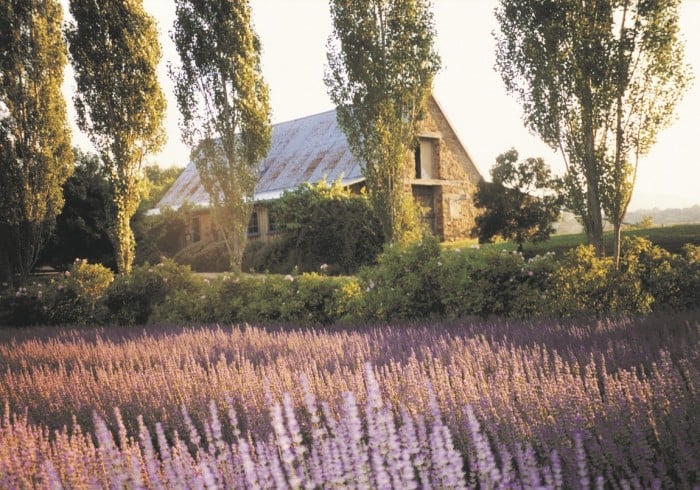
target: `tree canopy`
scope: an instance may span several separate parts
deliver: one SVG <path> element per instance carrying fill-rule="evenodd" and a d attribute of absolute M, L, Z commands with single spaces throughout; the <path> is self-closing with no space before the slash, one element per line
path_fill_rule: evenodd
<path fill-rule="evenodd" d="M 518 153 L 514 148 L 498 156 L 495 164 L 491 170 L 492 182 L 480 181 L 475 198 L 476 207 L 484 209 L 483 213 L 477 216 L 474 231 L 481 243 L 488 243 L 496 236 L 516 241 L 521 252 L 524 241 L 537 242 L 547 240 L 554 231 L 552 224 L 558 220 L 563 202 L 558 190 L 561 186 L 560 180 L 552 176 L 551 171 L 542 158 L 529 158 L 517 164 Z"/>
<path fill-rule="evenodd" d="M 435 28 L 429 1 L 424 0 L 332 0 L 330 4 L 334 30 L 328 42 L 328 64 L 325 80 L 331 98 L 337 107 L 338 122 L 346 134 L 351 151 L 362 162 L 370 197 L 381 222 L 386 240 L 399 241 L 405 232 L 418 226 L 416 211 L 409 194 L 405 190 L 407 156 L 414 144 L 417 124 L 423 115 L 427 98 L 430 94 L 434 77 L 440 68 L 440 59 L 434 48 Z"/>
<path fill-rule="evenodd" d="M 270 111 L 268 87 L 262 76 L 260 64 L 260 42 L 252 27 L 250 6 L 247 0 L 176 0 L 176 25 L 172 36 L 181 60 L 181 68 L 171 69 L 171 75 L 176 85 L 176 97 L 182 117 L 182 133 L 184 141 L 194 147 L 192 157 L 195 161 L 202 184 L 209 194 L 212 216 L 223 236 L 230 258 L 232 270 L 240 272 L 249 219 L 252 213 L 253 198 L 259 175 L 258 163 L 268 152 L 271 138 Z"/>
<path fill-rule="evenodd" d="M 61 89 L 67 57 L 61 30 L 63 14 L 60 4 L 53 0 L 0 1 L 0 176 L 0 274 L 3 281 L 9 283 L 21 282 L 32 269 L 63 205 L 62 185 L 72 172 L 73 157 L 66 115 L 66 108 Z"/>
<path fill-rule="evenodd" d="M 77 84 L 77 92 L 74 98 L 80 128 L 87 133 L 98 151 L 107 171 L 115 199 L 108 208 L 110 237 L 114 245 L 118 270 L 123 273 L 130 271 L 134 258 L 135 241 L 129 222 L 138 207 L 141 167 L 146 156 L 158 150 L 166 140 L 163 125 L 166 102 L 158 81 L 156 70 L 161 54 L 155 20 L 143 10 L 142 0 L 125 2 L 120 0 L 70 0 L 70 10 L 74 20 L 66 30 Z"/>
<path fill-rule="evenodd" d="M 284 192 L 281 198 L 271 203 L 269 208 L 272 222 L 278 224 L 279 231 L 286 232 L 282 244 L 282 252 L 292 258 L 301 271 L 318 271 L 320 266 L 325 263 L 330 273 L 354 274 L 362 265 L 372 264 L 381 252 L 384 241 L 380 224 L 365 194 L 358 194 L 341 185 L 339 181 L 329 183 L 322 181 L 313 185 L 305 184 L 293 190 Z"/>
<path fill-rule="evenodd" d="M 678 17 L 679 0 L 595 0 L 584 2 L 576 0 L 501 0 L 496 12 L 500 27 L 497 37 L 497 65 L 508 91 L 518 96 L 523 107 L 525 123 L 550 146 L 561 151 L 567 167 L 568 207 L 578 216 L 598 253 L 603 253 L 603 216 L 614 224 L 616 239 L 615 254 L 619 257 L 620 228 L 632 194 L 639 157 L 647 153 L 656 140 L 660 131 L 672 121 L 675 108 L 690 80 L 688 68 L 683 62 L 684 50 L 679 34 Z"/>
<path fill-rule="evenodd" d="M 100 263 L 111 268 L 116 268 L 113 248 L 108 231 L 108 220 L 106 214 L 106 208 L 113 198 L 106 171 L 98 155 L 94 153 L 87 153 L 75 148 L 75 161 L 74 172 L 63 186 L 64 206 L 61 214 L 57 217 L 54 232 L 42 253 L 40 263 L 58 267 L 72 264 L 76 258 L 85 259 L 92 263 Z"/>

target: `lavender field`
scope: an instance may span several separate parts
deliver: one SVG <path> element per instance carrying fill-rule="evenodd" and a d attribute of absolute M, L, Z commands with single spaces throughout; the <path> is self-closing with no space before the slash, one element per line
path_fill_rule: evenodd
<path fill-rule="evenodd" d="M 0 430 L 0 488 L 533 488 L 698 488 L 700 484 L 700 319 L 696 313 L 603 321 L 547 323 L 467 322 L 316 330 L 290 330 L 255 327 L 180 327 L 6 330 L 0 331 L 0 400 L 5 405 Z"/>

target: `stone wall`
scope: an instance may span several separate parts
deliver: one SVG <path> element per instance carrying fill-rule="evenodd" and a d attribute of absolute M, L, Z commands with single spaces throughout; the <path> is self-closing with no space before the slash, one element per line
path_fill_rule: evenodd
<path fill-rule="evenodd" d="M 437 187 L 435 194 L 436 230 L 447 242 L 470 237 L 477 213 L 473 199 L 477 183 L 483 179 L 481 175 L 435 99 L 430 97 L 428 103 L 428 115 L 420 124 L 419 134 L 429 138 L 435 138 L 436 143 L 433 158 L 437 178 L 424 183 Z"/>

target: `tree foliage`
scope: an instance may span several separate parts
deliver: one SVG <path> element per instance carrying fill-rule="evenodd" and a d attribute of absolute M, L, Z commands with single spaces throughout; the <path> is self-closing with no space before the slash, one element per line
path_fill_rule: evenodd
<path fill-rule="evenodd" d="M 0 176 L 0 273 L 4 282 L 13 283 L 19 276 L 20 282 L 31 271 L 63 205 L 61 186 L 71 173 L 73 160 L 65 104 L 61 91 L 64 68 L 67 62 L 65 46 L 61 31 L 63 13 L 60 4 L 53 0 L 37 0 L 20 2 L 0 0 Z"/>
<path fill-rule="evenodd" d="M 317 271 L 322 264 L 326 264 L 328 271 L 332 273 L 353 274 L 360 266 L 372 264 L 381 252 L 384 239 L 379 221 L 370 204 L 366 195 L 353 193 L 338 182 L 330 183 L 322 181 L 314 185 L 305 184 L 292 191 L 285 191 L 280 199 L 271 203 L 270 211 L 273 223 L 279 223 L 278 229 L 286 234 L 281 239 L 284 245 L 283 255 L 290 256 L 295 260 L 295 264 L 301 271 Z"/>
<path fill-rule="evenodd" d="M 189 144 L 196 147 L 192 154 L 202 183 L 209 195 L 212 215 L 223 236 L 230 257 L 232 270 L 240 271 L 248 224 L 252 212 L 253 198 L 259 174 L 259 161 L 268 153 L 271 136 L 269 96 L 268 88 L 262 76 L 260 64 L 260 42 L 252 27 L 250 7 L 248 1 L 222 0 L 176 0 L 177 18 L 173 38 L 182 63 L 181 68 L 170 70 L 176 85 L 176 95 L 182 118 L 182 138 Z"/>
<path fill-rule="evenodd" d="M 145 157 L 159 149 L 164 142 L 163 120 L 166 103 L 157 78 L 156 68 L 161 56 L 161 51 L 154 19 L 144 11 L 141 0 L 125 2 L 120 0 L 70 0 L 70 10 L 74 19 L 67 30 L 72 63 L 76 74 L 77 90 L 74 100 L 77 111 L 79 127 L 89 135 L 107 170 L 114 198 L 108 209 L 110 238 L 113 242 L 118 270 L 123 273 L 130 271 L 134 258 L 135 241 L 129 221 L 138 208 L 141 170 Z"/>
<path fill-rule="evenodd" d="M 683 44 L 679 37 L 678 18 L 679 0 L 597 0 L 582 2 L 575 0 L 501 0 L 496 13 L 501 28 L 497 36 L 497 66 L 508 90 L 518 96 L 522 104 L 527 125 L 552 147 L 562 152 L 567 168 L 568 207 L 579 216 L 596 251 L 602 253 L 603 215 L 614 224 L 616 234 L 615 255 L 619 257 L 620 228 L 632 194 L 639 157 L 647 153 L 656 140 L 659 132 L 671 122 L 675 108 L 690 79 L 687 66 L 683 62 Z"/>
<path fill-rule="evenodd" d="M 338 122 L 345 132 L 352 152 L 361 162 L 372 202 L 381 221 L 385 236 L 388 241 L 400 240 L 407 229 L 414 229 L 419 225 L 409 192 L 405 192 L 406 165 L 407 155 L 413 147 L 417 124 L 423 115 L 434 77 L 440 67 L 440 60 L 434 48 L 435 28 L 429 3 L 425 0 L 332 0 L 333 33 L 328 42 L 328 64 L 325 80 L 330 96 L 337 107 Z"/>
<path fill-rule="evenodd" d="M 559 217 L 564 198 L 558 191 L 561 186 L 560 180 L 552 176 L 549 168 L 541 158 L 529 158 L 517 164 L 518 154 L 514 148 L 498 156 L 496 163 L 491 170 L 492 182 L 480 181 L 475 198 L 475 205 L 479 208 L 484 208 L 484 212 L 476 218 L 476 226 L 473 231 L 478 236 L 481 243 L 488 243 L 496 236 L 516 241 L 521 252 L 524 241 L 537 242 L 547 240 L 554 231 L 552 225 Z"/>
<path fill-rule="evenodd" d="M 154 215 L 149 215 L 149 211 L 156 207 L 160 200 L 182 172 L 182 168 L 175 167 L 163 168 L 157 165 L 147 165 L 143 170 L 143 178 L 141 182 L 141 194 L 142 198 L 138 208 L 131 221 L 136 243 L 135 264 L 140 265 L 147 261 L 151 263 L 158 263 L 165 257 L 172 257 L 183 247 L 188 227 L 191 208 L 187 203 L 175 210 L 167 208 L 161 209 L 159 213 Z"/>
<path fill-rule="evenodd" d="M 62 187 L 65 203 L 62 213 L 57 217 L 55 230 L 40 258 L 41 263 L 57 266 L 69 265 L 77 258 L 85 259 L 92 263 L 100 263 L 111 268 L 115 268 L 114 253 L 108 230 L 109 224 L 106 212 L 107 207 L 114 199 L 108 180 L 107 172 L 98 155 L 93 153 L 86 153 L 76 148 L 74 172 Z"/>

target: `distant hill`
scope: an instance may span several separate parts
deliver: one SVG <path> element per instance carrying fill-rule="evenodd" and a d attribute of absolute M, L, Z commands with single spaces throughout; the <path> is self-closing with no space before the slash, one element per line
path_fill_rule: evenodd
<path fill-rule="evenodd" d="M 625 221 L 626 226 L 640 224 L 646 217 L 651 217 L 653 226 L 700 223 L 700 205 L 696 205 L 688 208 L 673 208 L 661 209 L 657 208 L 638 210 L 626 213 Z M 560 235 L 576 233 L 580 233 L 584 230 L 572 213 L 564 212 L 560 221 L 554 224 L 555 232 Z M 605 230 L 611 229 L 610 225 L 606 222 Z"/>
<path fill-rule="evenodd" d="M 658 208 L 628 212 L 624 222 L 631 224 L 635 224 L 640 222 L 646 217 L 651 217 L 654 225 L 690 224 L 695 223 L 700 223 L 700 205 L 696 205 L 688 208 L 674 208 L 660 209 Z"/>

